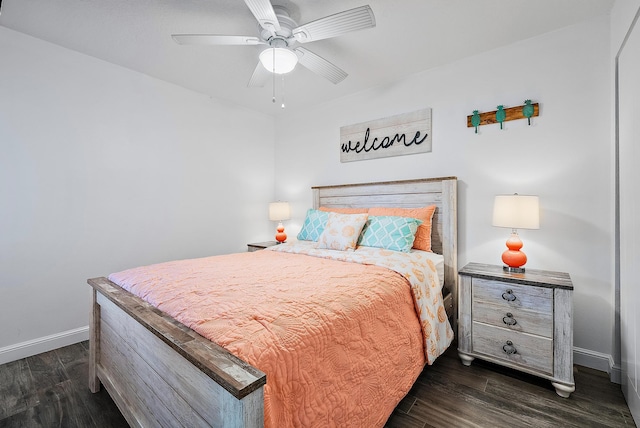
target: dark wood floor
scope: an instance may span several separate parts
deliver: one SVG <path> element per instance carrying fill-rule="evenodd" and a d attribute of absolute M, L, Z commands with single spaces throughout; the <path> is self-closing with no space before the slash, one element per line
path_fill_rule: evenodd
<path fill-rule="evenodd" d="M 575 374 L 576 390 L 568 400 L 558 397 L 549 382 L 476 360 L 471 367 L 464 367 L 459 361 L 453 347 L 432 366 L 426 368 L 407 397 L 398 406 L 387 423 L 388 428 L 405 427 L 635 427 L 634 423 L 618 385 L 610 383 L 607 374 L 578 366 Z M 127 427 L 126 422 L 104 389 L 100 393 L 91 394 L 87 387 L 88 355 L 88 342 L 83 342 L 0 366 L 0 428 L 5 427 Z"/>
<path fill-rule="evenodd" d="M 69 427 L 128 427 L 128 425 L 107 393 L 103 388 L 98 394 L 91 394 L 88 388 L 88 341 L 9 363 L 0 366 L 0 427 L 18 427 L 22 428 L 41 427 Z"/>
<path fill-rule="evenodd" d="M 397 407 L 387 423 L 387 428 L 406 427 L 558 427 L 636 427 L 619 385 L 611 383 L 606 373 L 579 366 L 574 366 L 576 390 L 567 400 L 558 396 L 549 381 L 475 359 L 470 367 L 463 366 L 457 356 L 457 352 L 454 345 L 431 366 L 425 369 L 408 395 Z"/>

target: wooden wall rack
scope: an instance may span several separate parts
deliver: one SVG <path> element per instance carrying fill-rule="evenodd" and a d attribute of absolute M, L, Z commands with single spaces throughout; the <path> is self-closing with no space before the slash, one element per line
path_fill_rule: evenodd
<path fill-rule="evenodd" d="M 504 108 L 505 116 L 504 122 L 509 121 L 521 119 L 527 119 L 524 115 L 523 110 L 524 104 L 516 107 Z M 493 111 L 480 113 L 480 122 L 478 126 L 488 125 L 491 124 L 495 124 L 499 122 L 496 117 L 497 110 Z M 534 108 L 533 118 L 539 116 L 539 103 L 533 103 L 531 104 Z M 475 127 L 472 123 L 472 114 L 467 117 L 467 127 Z"/>

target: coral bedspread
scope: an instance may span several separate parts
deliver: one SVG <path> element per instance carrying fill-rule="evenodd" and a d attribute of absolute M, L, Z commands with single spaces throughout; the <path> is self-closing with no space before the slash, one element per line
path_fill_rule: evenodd
<path fill-rule="evenodd" d="M 110 275 L 110 280 L 142 298 L 179 321 L 266 373 L 265 400 L 265 425 L 272 427 L 382 426 L 397 404 L 409 390 L 425 364 L 425 336 L 415 307 L 416 303 L 406 271 L 413 271 L 413 277 L 422 277 L 424 285 L 437 284 L 437 275 L 427 262 L 409 254 L 399 272 L 368 264 L 369 254 L 354 263 L 330 259 L 341 257 L 328 249 L 328 254 L 304 255 L 305 248 L 282 245 L 275 251 L 262 251 L 171 262 L 137 268 Z M 452 340 L 447 319 L 436 325 L 439 343 L 428 343 L 426 355 L 436 358 L 428 349 L 441 353 Z M 439 306 L 436 298 L 428 310 L 434 321 L 438 320 Z M 389 259 L 381 250 L 375 250 L 372 258 Z M 424 274 L 415 273 L 424 267 Z"/>

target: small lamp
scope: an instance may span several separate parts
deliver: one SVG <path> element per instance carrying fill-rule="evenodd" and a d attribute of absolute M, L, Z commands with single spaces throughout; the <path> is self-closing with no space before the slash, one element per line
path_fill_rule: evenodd
<path fill-rule="evenodd" d="M 273 202 L 269 204 L 269 219 L 272 221 L 278 221 L 279 223 L 277 228 L 277 232 L 274 238 L 280 243 L 285 242 L 287 237 L 287 236 L 284 232 L 284 227 L 281 221 L 290 219 L 290 207 L 288 202 Z"/>
<path fill-rule="evenodd" d="M 526 255 L 520 250 L 523 244 L 517 233 L 517 229 L 539 229 L 539 200 L 538 196 L 515 195 L 495 195 L 492 226 L 512 228 L 512 233 L 506 242 L 508 249 L 502 255 L 502 259 L 506 266 L 503 267 L 504 271 L 522 273 L 525 271 L 524 266 L 527 260 Z"/>

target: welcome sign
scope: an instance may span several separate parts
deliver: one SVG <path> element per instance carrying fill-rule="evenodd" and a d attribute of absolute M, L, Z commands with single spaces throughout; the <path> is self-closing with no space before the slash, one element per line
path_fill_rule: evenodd
<path fill-rule="evenodd" d="M 431 108 L 421 110 L 358 124 L 340 127 L 340 162 L 346 162 L 429 152 L 432 152 L 431 119 Z"/>

